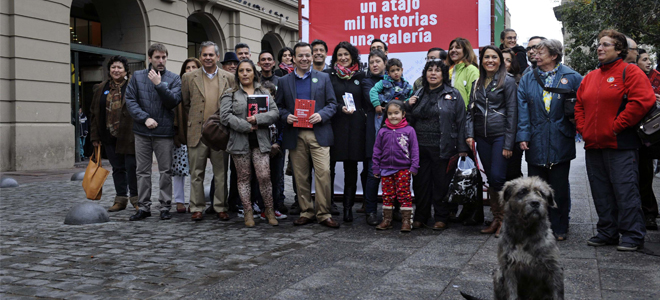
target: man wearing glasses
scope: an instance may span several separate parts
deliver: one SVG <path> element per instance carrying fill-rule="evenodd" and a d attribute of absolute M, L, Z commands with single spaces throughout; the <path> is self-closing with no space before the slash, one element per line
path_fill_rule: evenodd
<path fill-rule="evenodd" d="M 624 62 L 631 64 L 635 64 L 636 65 L 637 58 L 639 54 L 636 42 L 630 38 L 631 37 L 626 36 L 628 47 L 628 53 L 625 59 L 624 58 Z"/>
<path fill-rule="evenodd" d="M 547 39 L 544 37 L 538 36 L 534 36 L 529 39 L 527 48 L 526 49 L 527 53 L 527 57 L 531 65 L 530 65 L 523 71 L 523 75 L 527 74 L 527 73 L 535 68 L 536 68 L 536 60 L 535 56 L 536 52 L 536 46 L 542 41 Z"/>

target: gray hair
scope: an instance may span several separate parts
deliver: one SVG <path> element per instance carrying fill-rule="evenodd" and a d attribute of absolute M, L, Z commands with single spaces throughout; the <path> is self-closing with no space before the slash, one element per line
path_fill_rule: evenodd
<path fill-rule="evenodd" d="M 216 56 L 220 56 L 220 52 L 219 48 L 217 44 L 211 41 L 205 41 L 200 44 L 199 53 L 199 57 L 201 57 L 202 52 L 203 48 L 211 46 L 213 46 L 216 54 Z"/>
<path fill-rule="evenodd" d="M 563 55 L 563 47 L 560 41 L 555 39 L 545 39 L 547 40 L 543 40 L 535 47 L 539 48 L 543 48 L 547 49 L 550 56 L 554 55 L 558 55 L 555 61 L 557 63 L 561 62 Z"/>

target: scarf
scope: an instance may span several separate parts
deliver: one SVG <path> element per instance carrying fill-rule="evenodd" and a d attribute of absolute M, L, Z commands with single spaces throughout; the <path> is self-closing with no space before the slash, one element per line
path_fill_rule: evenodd
<path fill-rule="evenodd" d="M 113 81 L 115 80 L 110 80 L 109 85 L 109 91 L 106 98 L 106 126 L 108 130 L 113 137 L 117 137 L 118 133 L 120 119 L 121 115 L 122 101 L 121 89 L 126 82 L 124 79 L 120 84 Z"/>
<path fill-rule="evenodd" d="M 553 70 L 546 72 L 539 72 L 539 75 L 543 81 L 544 76 L 545 77 L 544 84 L 545 82 L 545 87 L 551 87 L 553 83 L 554 79 L 559 67 L 562 66 L 560 62 Z M 543 99 L 547 113 L 548 112 L 550 111 L 550 105 L 552 101 L 553 93 L 543 90 Z"/>
<path fill-rule="evenodd" d="M 287 74 L 292 72 L 294 71 L 294 67 L 293 64 L 289 64 L 289 65 L 282 63 L 280 63 L 279 66 L 280 69 L 288 71 L 287 72 Z"/>
<path fill-rule="evenodd" d="M 405 117 L 404 117 L 398 124 L 394 125 L 388 120 L 390 119 L 385 119 L 385 123 L 387 127 L 394 130 L 395 129 L 399 129 L 408 126 L 408 123 Z"/>
<path fill-rule="evenodd" d="M 335 64 L 334 68 L 337 73 L 337 76 L 341 79 L 347 80 L 353 77 L 355 73 L 359 70 L 359 65 L 356 63 L 347 68 L 342 66 L 338 63 L 335 63 Z"/>

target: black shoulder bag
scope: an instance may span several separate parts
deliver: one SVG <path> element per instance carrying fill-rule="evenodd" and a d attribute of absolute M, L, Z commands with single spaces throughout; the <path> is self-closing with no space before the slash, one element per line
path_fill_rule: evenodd
<path fill-rule="evenodd" d="M 640 122 L 637 127 L 637 133 L 643 144 L 648 147 L 657 143 L 660 142 L 660 109 L 655 103 Z M 624 94 L 622 104 L 622 108 L 625 109 L 625 106 L 628 102 L 628 98 L 627 94 Z M 625 74 L 627 67 L 623 69 L 622 80 L 625 85 Z"/>
<path fill-rule="evenodd" d="M 577 99 L 576 95 L 576 91 L 565 89 L 559 88 L 545 87 L 545 85 L 541 79 L 538 73 L 538 68 L 535 68 L 533 71 L 535 78 L 538 83 L 544 90 L 549 92 L 558 94 L 558 99 L 562 99 L 563 94 L 563 101 L 564 115 L 572 121 L 570 122 L 574 122 L 575 108 L 576 101 Z"/>

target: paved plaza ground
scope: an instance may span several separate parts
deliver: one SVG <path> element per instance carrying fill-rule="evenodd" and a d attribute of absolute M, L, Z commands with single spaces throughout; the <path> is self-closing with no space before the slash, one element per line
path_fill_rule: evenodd
<path fill-rule="evenodd" d="M 5 173 L 19 181 L 20 187 L 0 190 L 0 299 L 30 299 L 39 298 L 72 299 L 402 299 L 462 299 L 458 290 L 492 299 L 491 274 L 496 265 L 496 237 L 479 233 L 480 227 L 466 227 L 456 224 L 442 232 L 423 229 L 404 234 L 397 230 L 377 231 L 365 223 L 364 215 L 358 214 L 352 224 L 343 223 L 340 229 L 330 229 L 317 224 L 298 227 L 293 226 L 294 217 L 281 221 L 277 228 L 259 220 L 254 228 L 245 228 L 242 220 L 234 215 L 230 222 L 222 222 L 210 216 L 197 223 L 190 221 L 190 214 L 174 214 L 171 220 L 163 221 L 158 218 L 157 203 L 153 209 L 153 216 L 144 221 L 128 222 L 132 209 L 111 214 L 111 223 L 80 226 L 63 225 L 63 221 L 70 208 L 86 201 L 80 182 L 68 180 L 75 169 L 60 171 Z M 660 299 L 660 257 L 636 253 L 617 252 L 614 246 L 595 248 L 586 245 L 586 240 L 595 234 L 596 215 L 586 174 L 582 144 L 578 144 L 578 158 L 572 162 L 571 179 L 572 210 L 568 240 L 559 244 L 567 299 Z M 103 198 L 98 203 L 107 208 L 113 204 L 114 191 L 111 175 L 105 185 Z M 659 231 L 648 231 L 646 242 L 660 242 Z M 292 203 L 291 178 L 287 176 L 286 204 Z M 660 179 L 655 178 L 654 185 L 656 195 L 660 195 Z M 152 199 L 158 199 L 156 187 Z"/>

